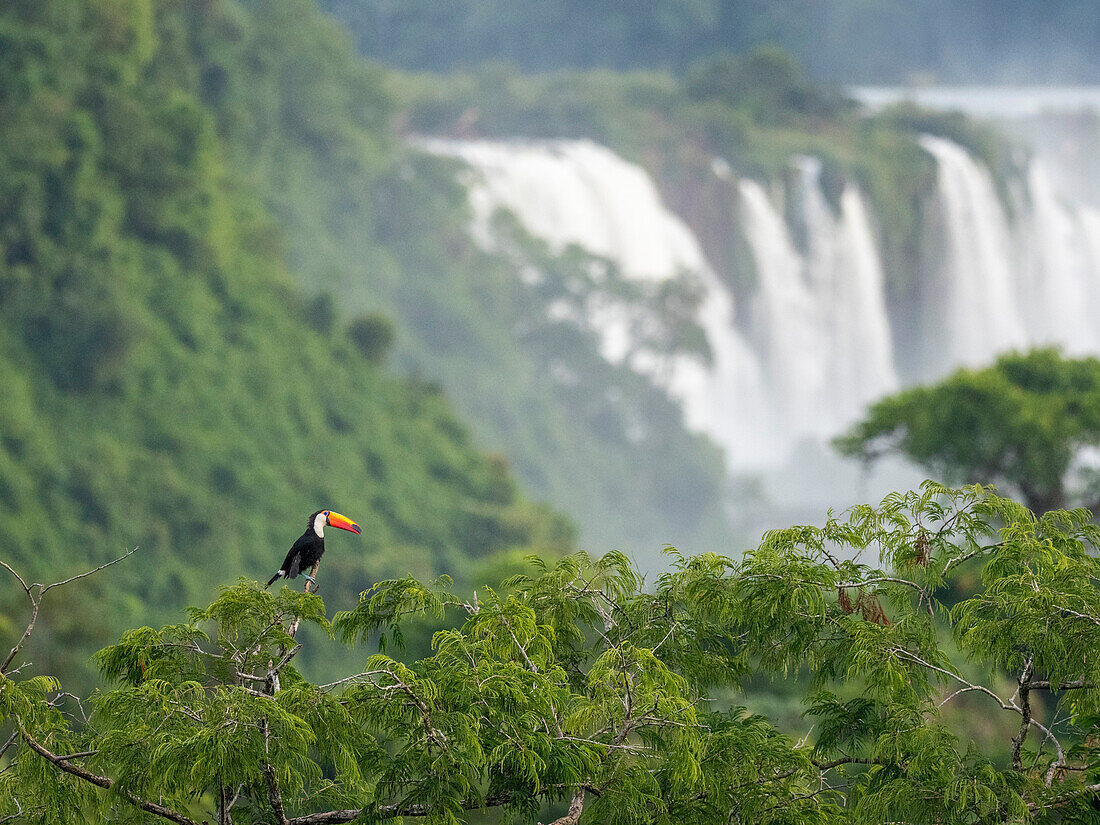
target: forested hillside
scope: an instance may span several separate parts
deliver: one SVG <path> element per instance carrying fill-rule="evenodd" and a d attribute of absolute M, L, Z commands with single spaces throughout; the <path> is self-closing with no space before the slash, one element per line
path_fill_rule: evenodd
<path fill-rule="evenodd" d="M 326 8 L 350 25 L 364 54 L 404 68 L 449 71 L 501 60 L 530 71 L 601 67 L 623 70 L 646 68 L 682 70 L 693 61 L 723 51 L 742 53 L 766 43 L 777 44 L 797 55 L 818 78 L 847 83 L 901 83 L 906 81 L 1052 83 L 1096 82 L 1100 79 L 1093 56 L 1100 47 L 1100 26 L 1091 0 L 1061 0 L 1044 4 L 1026 0 L 716 0 L 681 0 L 675 3 L 626 2 L 581 2 L 577 0 L 460 0 L 441 4 L 432 0 L 322 0 Z"/>
<path fill-rule="evenodd" d="M 84 664 L 88 651 L 127 623 L 158 620 L 170 609 L 207 599 L 228 580 L 269 576 L 313 509 L 335 507 L 361 523 L 364 536 L 333 541 L 322 572 L 323 588 L 338 602 L 390 573 L 476 573 L 476 564 L 519 549 L 555 554 L 572 542 L 566 522 L 520 496 L 503 461 L 480 454 L 438 389 L 426 382 L 395 379 L 382 365 L 389 326 L 377 317 L 353 320 L 339 298 L 305 296 L 288 265 L 285 236 L 237 166 L 243 147 L 226 137 L 249 128 L 245 117 L 220 101 L 239 66 L 227 62 L 219 72 L 204 58 L 247 41 L 258 19 L 231 3 L 81 2 L 28 0 L 3 4 L 0 17 L 0 360 L 4 397 L 0 410 L 0 557 L 47 582 L 141 546 L 109 585 L 91 586 L 54 617 L 54 648 L 35 659 L 64 674 Z M 378 80 L 356 66 L 346 85 L 330 92 L 355 96 L 355 106 L 339 108 L 359 126 L 346 145 L 329 145 L 325 124 L 284 107 L 276 124 L 253 124 L 257 133 L 273 127 L 331 150 L 334 169 L 370 164 L 370 143 L 388 144 L 385 109 L 373 110 Z M 234 54 L 260 76 L 301 83 L 296 100 L 316 100 L 306 77 L 283 77 L 287 58 L 271 49 Z M 300 39 L 302 73 L 325 60 L 325 43 Z M 291 174 L 294 157 L 265 155 L 258 145 L 255 154 Z"/>
<path fill-rule="evenodd" d="M 914 115 L 862 120 L 840 95 L 817 88 L 789 56 L 775 49 L 701 63 L 682 79 L 660 74 L 571 73 L 523 77 L 499 67 L 448 76 L 402 75 L 356 59 L 345 32 L 305 0 L 181 7 L 181 34 L 195 62 L 179 75 L 211 109 L 234 170 L 260 197 L 283 231 L 294 275 L 311 290 L 334 296 L 356 313 L 381 311 L 397 320 L 393 365 L 405 373 L 440 381 L 473 428 L 479 443 L 506 456 L 527 489 L 571 514 L 586 547 L 616 547 L 651 560 L 666 541 L 690 551 L 728 547 L 737 540 L 727 521 L 729 493 L 721 454 L 712 444 L 684 429 L 680 407 L 630 368 L 603 359 L 598 335 L 547 310 L 584 299 L 597 261 L 577 250 L 557 256 L 513 222 L 499 225 L 505 254 L 490 254 L 472 238 L 461 165 L 415 149 L 420 135 L 582 137 L 602 142 L 655 174 L 672 207 L 692 220 L 712 259 L 751 284 L 751 264 L 731 229 L 735 211 L 696 213 L 725 206 L 708 192 L 714 156 L 726 157 L 740 173 L 786 175 L 793 152 L 821 156 L 834 196 L 845 179 L 859 179 L 881 210 L 883 237 L 895 258 L 906 260 L 916 242 L 915 203 L 934 185 L 934 164 L 915 142 L 917 129 L 945 132 L 984 153 L 996 151 L 966 124 Z M 679 323 L 677 295 L 656 307 L 674 345 L 691 347 L 696 331 Z M 897 290 L 909 288 L 901 266 Z M 539 273 L 537 287 L 523 273 Z"/>
<path fill-rule="evenodd" d="M 672 208 L 687 216 L 725 277 L 754 280 L 750 258 L 730 240 L 734 210 L 706 196 L 715 157 L 781 183 L 796 152 L 822 158 L 826 193 L 835 198 L 844 180 L 858 180 L 877 207 L 886 250 L 904 262 L 918 235 L 914 206 L 933 184 L 935 166 L 914 140 L 918 130 L 947 134 L 996 167 L 1005 148 L 961 120 L 905 112 L 863 120 L 840 95 L 820 90 L 788 55 L 773 49 L 698 63 L 686 76 L 587 72 L 518 77 L 499 67 L 446 77 L 402 74 L 358 58 L 348 33 L 309 0 L 91 0 L 80 2 L 6 3 L 0 16 L 0 342 L 7 400 L 0 408 L 0 550 L 40 577 L 70 561 L 103 561 L 138 543 L 143 547 L 102 625 L 116 628 L 146 608 L 202 600 L 218 582 L 267 575 L 316 507 L 332 506 L 364 525 L 362 539 L 345 538 L 326 563 L 326 595 L 350 594 L 389 573 L 483 575 L 475 561 L 530 548 L 556 551 L 571 544 L 570 528 L 529 499 L 545 499 L 577 523 L 582 544 L 594 550 L 624 549 L 650 564 L 666 541 L 688 552 L 739 549 L 729 521 L 729 483 L 720 450 L 685 427 L 681 408 L 647 378 L 602 357 L 598 332 L 547 311 L 584 298 L 601 261 L 575 247 L 560 255 L 503 214 L 497 226 L 504 248 L 491 252 L 472 238 L 462 164 L 416 149 L 421 135 L 586 137 L 602 142 L 655 175 Z M 649 298 L 667 347 L 708 354 L 692 318 L 692 295 L 671 289 Z M 73 638 L 99 635 L 100 628 L 74 609 Z M 903 265 L 889 288 L 903 293 L 912 284 Z M 632 299 L 630 283 L 611 280 Z"/>
<path fill-rule="evenodd" d="M 511 258 L 487 253 L 470 237 L 467 194 L 458 181 L 459 164 L 426 155 L 406 143 L 415 116 L 408 79 L 358 59 L 344 30 L 317 10 L 314 0 L 252 0 L 245 4 L 179 5 L 180 31 L 195 62 L 180 75 L 211 108 L 234 170 L 261 198 L 284 234 L 295 277 L 309 289 L 360 312 L 383 312 L 397 320 L 393 365 L 402 372 L 442 383 L 485 447 L 504 454 L 528 490 L 567 512 L 578 524 L 585 546 L 642 552 L 652 558 L 666 541 L 697 549 L 727 546 L 733 538 L 722 509 L 727 484 L 719 450 L 684 428 L 680 409 L 663 393 L 625 367 L 608 364 L 600 355 L 595 334 L 546 315 L 546 304 L 577 278 L 586 278 L 586 257 L 557 258 L 513 226 L 514 242 L 547 278 L 541 293 L 522 283 Z M 577 382 L 566 390 L 548 379 L 555 365 L 564 362 L 576 373 Z M 651 429 L 641 440 L 631 430 L 638 409 L 651 413 Z"/>

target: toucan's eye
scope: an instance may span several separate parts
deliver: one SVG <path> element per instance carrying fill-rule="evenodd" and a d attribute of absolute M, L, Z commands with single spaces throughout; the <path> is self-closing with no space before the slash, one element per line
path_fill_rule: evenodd
<path fill-rule="evenodd" d="M 323 516 L 324 514 L 327 518 L 330 514 L 330 511 L 324 511 Z"/>

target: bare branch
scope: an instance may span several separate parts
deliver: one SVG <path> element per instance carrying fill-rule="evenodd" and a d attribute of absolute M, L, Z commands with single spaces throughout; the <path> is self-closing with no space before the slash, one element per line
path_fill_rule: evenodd
<path fill-rule="evenodd" d="M 266 755 L 261 764 L 267 787 L 269 803 L 280 825 L 286 825 L 287 819 L 280 790 L 278 784 L 278 780 L 274 768 Z M 264 740 L 265 754 L 270 754 L 270 729 L 266 716 L 262 722 L 262 729 Z"/>
<path fill-rule="evenodd" d="M 0 560 L 0 566 L 2 566 L 10 572 L 19 582 L 25 592 L 30 592 L 30 588 L 22 577 L 12 567 L 2 560 Z"/>
<path fill-rule="evenodd" d="M 889 650 L 896 655 L 913 663 L 944 675 L 962 684 L 967 690 L 980 691 L 995 700 L 1002 709 L 1020 713 L 1019 709 L 1005 702 L 995 693 L 987 687 L 970 682 L 953 672 L 930 663 L 918 656 L 903 648 L 893 647 Z"/>
<path fill-rule="evenodd" d="M 102 565 L 64 580 L 45 585 L 35 582 L 30 585 L 12 568 L 6 562 L 0 561 L 0 565 L 4 567 L 17 578 L 31 602 L 32 606 L 31 617 L 22 635 L 0 666 L 0 674 L 6 674 L 10 665 L 33 632 L 40 610 L 42 599 L 47 592 L 52 589 L 92 575 L 125 559 L 137 551 L 138 547 L 134 548 L 123 555 Z"/>
<path fill-rule="evenodd" d="M 943 570 L 943 575 L 945 575 L 954 567 L 965 562 L 974 557 L 988 550 L 1002 545 L 998 544 L 991 547 L 979 547 L 967 553 L 949 559 Z"/>
<path fill-rule="evenodd" d="M 85 578 L 95 574 L 124 560 L 137 551 L 140 548 L 136 546 L 121 556 L 103 564 L 95 568 L 61 581 L 55 582 L 45 586 L 39 585 L 42 589 L 39 595 L 40 597 L 53 588 L 65 585 L 77 580 Z"/>
<path fill-rule="evenodd" d="M 502 624 L 507 630 L 515 644 L 528 668 L 535 674 L 539 674 L 539 669 L 530 659 L 525 649 L 516 636 L 510 623 L 502 613 L 500 619 Z"/>
<path fill-rule="evenodd" d="M 391 671 L 385 670 L 372 670 L 358 673 L 333 682 L 318 686 L 317 690 L 325 691 L 340 685 L 355 681 L 361 679 L 366 679 L 375 675 L 385 674 L 392 675 Z"/>
<path fill-rule="evenodd" d="M 973 685 L 960 688 L 941 701 L 937 706 L 937 708 L 941 708 L 959 695 L 973 691 L 979 691 L 984 690 L 981 686 Z"/>
<path fill-rule="evenodd" d="M 1097 685 L 1085 682 L 1084 679 L 1078 679 L 1071 682 L 1059 683 L 1052 684 L 1046 680 L 1034 680 L 1030 682 L 1030 688 L 1034 690 L 1047 690 L 1055 692 L 1062 691 L 1080 689 L 1097 689 Z"/>
<path fill-rule="evenodd" d="M 32 602 L 32 609 L 30 619 L 22 635 L 13 647 L 6 658 L 0 666 L 0 674 L 6 674 L 8 668 L 33 632 L 39 614 L 41 595 L 37 598 L 28 590 L 28 596 Z"/>
<path fill-rule="evenodd" d="M 432 806 L 412 803 L 395 803 L 390 805 L 368 806 L 363 808 L 336 810 L 290 818 L 285 825 L 338 825 L 355 821 L 365 812 L 371 813 L 373 819 L 391 819 L 401 817 L 426 817 L 433 811 Z M 503 806 L 513 801 L 511 795 L 502 794 L 488 797 L 484 800 L 466 800 L 459 806 L 463 810 L 481 810 Z"/>
<path fill-rule="evenodd" d="M 1086 794 L 1092 794 L 1100 792 L 1100 783 L 1093 783 L 1095 784 L 1084 785 L 1071 792 L 1062 795 L 1052 800 L 1044 802 L 1028 802 L 1028 808 L 1030 812 L 1035 812 L 1045 807 L 1056 808 L 1060 807 Z"/>
<path fill-rule="evenodd" d="M 16 806 L 16 813 L 5 816 L 0 819 L 0 824 L 8 822 L 23 817 L 24 812 L 17 798 L 13 800 Z"/>
<path fill-rule="evenodd" d="M 298 643 L 297 645 L 285 653 L 277 664 L 272 667 L 269 672 L 272 676 L 281 671 L 290 661 L 303 647 L 302 643 Z"/>
<path fill-rule="evenodd" d="M 62 755 L 57 757 L 58 759 L 67 760 L 86 758 L 97 755 L 100 750 L 91 750 Z"/>
<path fill-rule="evenodd" d="M 240 655 L 238 660 L 237 655 L 240 654 L 239 648 L 232 657 L 242 667 L 247 659 L 259 651 L 263 643 L 263 640 L 268 632 L 281 624 L 280 618 L 276 618 L 257 635 L 255 642 Z"/>
<path fill-rule="evenodd" d="M 1029 657 L 1018 680 L 1019 686 L 1021 725 L 1017 735 L 1012 738 L 1012 765 L 1014 770 L 1021 771 L 1022 767 L 1021 751 L 1032 722 L 1030 702 L 1030 691 L 1029 682 L 1032 671 L 1033 658 Z"/>
<path fill-rule="evenodd" d="M 262 764 L 262 769 L 267 786 L 269 803 L 277 818 L 279 825 L 285 825 L 288 821 L 285 812 L 279 787 L 273 766 L 265 760 Z"/>

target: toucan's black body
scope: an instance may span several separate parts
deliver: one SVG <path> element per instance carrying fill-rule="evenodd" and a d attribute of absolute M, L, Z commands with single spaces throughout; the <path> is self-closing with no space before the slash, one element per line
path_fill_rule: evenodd
<path fill-rule="evenodd" d="M 295 579 L 301 571 L 308 571 L 321 557 L 324 551 L 324 538 L 316 534 L 313 524 L 316 513 L 310 517 L 309 525 L 303 534 L 296 540 L 287 554 L 279 570 L 268 582 L 268 586 L 281 576 L 290 579 Z"/>
<path fill-rule="evenodd" d="M 324 552 L 323 526 L 327 524 L 360 534 L 360 527 L 345 517 L 327 510 L 321 510 L 310 515 L 305 532 L 296 540 L 287 554 L 280 568 L 267 583 L 267 587 L 281 577 L 291 580 L 296 578 L 301 573 L 310 578 L 305 572 L 319 561 Z"/>

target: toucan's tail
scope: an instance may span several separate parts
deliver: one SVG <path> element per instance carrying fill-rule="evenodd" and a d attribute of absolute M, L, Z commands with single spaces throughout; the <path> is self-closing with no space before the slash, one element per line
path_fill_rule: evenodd
<path fill-rule="evenodd" d="M 283 576 L 283 570 L 278 570 L 265 585 L 265 589 L 273 583 L 279 578 Z"/>

